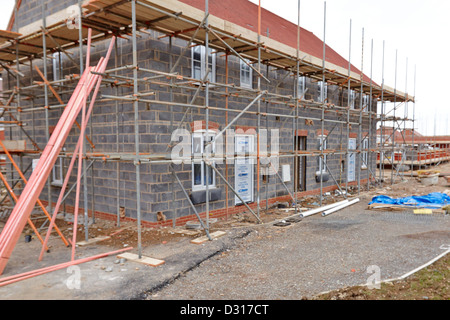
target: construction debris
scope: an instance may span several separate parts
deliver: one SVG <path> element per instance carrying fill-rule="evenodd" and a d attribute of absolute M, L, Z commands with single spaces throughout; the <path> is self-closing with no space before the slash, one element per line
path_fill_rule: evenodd
<path fill-rule="evenodd" d="M 418 177 L 421 183 L 422 183 L 425 185 L 436 185 L 438 182 L 440 171 L 434 170 L 420 170 L 416 173 L 418 173 Z"/>
<path fill-rule="evenodd" d="M 291 223 L 297 223 L 302 221 L 302 218 L 298 217 L 290 217 L 288 218 L 284 221 Z"/>
<path fill-rule="evenodd" d="M 383 195 L 377 196 L 373 198 L 369 205 L 369 209 L 376 207 L 380 207 L 380 205 L 388 205 L 388 207 L 395 207 L 412 208 L 435 209 L 440 209 L 446 205 L 450 204 L 450 196 L 445 193 L 434 192 L 427 195 L 421 196 L 414 196 L 399 198 L 393 198 Z"/>
<path fill-rule="evenodd" d="M 356 203 L 360 201 L 360 199 L 358 198 L 352 200 L 342 204 L 334 207 L 327 210 L 322 213 L 322 216 L 326 216 L 330 214 L 340 210 Z"/>
<path fill-rule="evenodd" d="M 348 203 L 348 199 L 341 201 L 324 206 L 307 211 L 299 215 L 302 218 L 322 212 L 332 208 L 343 204 Z"/>
<path fill-rule="evenodd" d="M 273 224 L 274 226 L 283 227 L 290 226 L 291 224 L 292 223 L 285 221 L 287 220 L 284 220 L 277 222 Z"/>

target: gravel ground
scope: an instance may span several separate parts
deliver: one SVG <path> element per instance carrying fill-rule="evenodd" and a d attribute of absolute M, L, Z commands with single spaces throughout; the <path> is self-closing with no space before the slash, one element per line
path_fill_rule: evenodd
<path fill-rule="evenodd" d="M 271 300 L 299 299 L 311 297 L 322 292 L 348 286 L 364 284 L 372 274 L 367 272 L 368 267 L 374 265 L 379 266 L 381 279 L 389 279 L 400 276 L 427 262 L 444 251 L 441 246 L 450 244 L 450 217 L 441 214 L 425 215 L 414 215 L 412 211 L 390 212 L 370 211 L 366 209 L 370 198 L 363 198 L 359 203 L 326 217 L 315 215 L 286 227 L 276 227 L 270 224 L 254 228 L 248 236 L 240 240 L 235 247 L 203 262 L 200 265 L 159 290 L 148 293 L 148 299 L 157 300 L 173 299 L 196 300 L 210 299 Z"/>
<path fill-rule="evenodd" d="M 274 226 L 273 222 L 260 225 L 244 222 L 223 224 L 226 235 L 200 245 L 190 244 L 190 238 L 183 237 L 166 242 L 164 237 L 143 247 L 143 255 L 165 260 L 165 264 L 157 267 L 152 267 L 128 261 L 123 264 L 115 264 L 116 257 L 112 256 L 79 265 L 80 288 L 68 289 L 67 281 L 76 275 L 64 269 L 5 286 L 0 287 L 0 300 L 6 299 L 111 300 L 145 299 L 152 300 L 242 300 L 295 300 L 312 297 L 320 293 L 349 286 L 365 284 L 373 274 L 367 272 L 369 266 L 379 266 L 381 280 L 396 278 L 420 266 L 434 258 L 450 247 L 450 216 L 442 214 L 416 215 L 410 210 L 386 212 L 367 209 L 367 205 L 374 195 L 385 194 L 397 197 L 414 193 L 423 194 L 434 191 L 443 191 L 449 188 L 446 184 L 432 188 L 421 186 L 412 179 L 404 183 L 379 189 L 360 195 L 361 202 L 325 217 L 314 215 L 285 227 Z M 20 241 L 5 271 L 6 276 L 67 261 L 69 252 L 60 243 L 59 239 L 54 239 L 55 245 L 42 262 L 36 262 L 40 247 L 38 240 L 27 243 Z M 77 258 L 86 257 L 112 250 L 112 244 L 99 243 L 77 249 Z M 273 214 L 274 220 L 281 216 Z M 231 229 L 230 225 L 240 226 Z"/>

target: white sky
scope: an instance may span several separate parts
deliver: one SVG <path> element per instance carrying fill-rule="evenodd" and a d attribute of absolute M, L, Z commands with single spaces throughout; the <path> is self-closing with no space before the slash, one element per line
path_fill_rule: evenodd
<path fill-rule="evenodd" d="M 326 43 L 347 60 L 349 60 L 349 52 L 350 20 L 352 20 L 352 47 L 350 59 L 354 66 L 361 70 L 362 40 L 362 31 L 364 27 L 364 73 L 370 77 L 371 43 L 373 39 L 373 79 L 377 84 L 382 84 L 382 69 L 383 41 L 385 42 L 385 58 L 384 77 L 386 85 L 416 96 L 415 113 L 415 127 L 418 132 L 429 135 L 450 135 L 449 123 L 450 103 L 445 97 L 448 90 L 445 75 L 450 73 L 450 66 L 446 61 L 450 47 L 447 36 L 450 31 L 450 20 L 448 16 L 450 9 L 450 1 L 446 0 L 327 0 L 326 5 Z M 324 1 L 314 0 L 300 0 L 300 25 L 323 40 L 324 28 Z M 298 0 L 261 0 L 261 6 L 297 24 L 298 14 Z M 413 103 L 408 103 L 408 117 L 413 118 Z M 396 112 L 396 116 L 406 114 L 402 106 Z M 397 82 L 395 75 L 396 50 L 397 52 Z M 416 84 L 414 87 L 414 71 L 416 67 Z M 249 0 L 257 5 L 259 0 Z M 411 122 L 407 122 L 407 127 L 411 127 Z M 393 106 L 388 106 L 387 110 L 391 110 Z M 408 70 L 406 67 L 408 59 Z"/>
<path fill-rule="evenodd" d="M 349 52 L 350 18 L 352 22 L 352 40 L 351 63 L 361 70 L 362 31 L 364 27 L 364 72 L 370 77 L 371 43 L 373 39 L 373 80 L 381 85 L 382 80 L 382 56 L 383 40 L 385 44 L 385 63 L 384 74 L 385 84 L 411 95 L 416 94 L 415 115 L 416 122 L 415 129 L 424 134 L 450 135 L 449 125 L 450 101 L 444 97 L 449 90 L 445 75 L 450 73 L 450 65 L 446 61 L 450 46 L 447 35 L 450 30 L 450 20 L 448 16 L 450 9 L 450 0 L 329 0 L 325 2 L 327 7 L 326 28 L 326 43 L 348 60 Z M 300 25 L 323 39 L 324 13 L 324 2 L 319 0 L 300 0 Z M 297 24 L 298 0 L 261 0 L 261 6 Z M 6 29 L 15 0 L 0 0 L 0 29 Z M 408 106 L 409 118 L 413 117 L 413 105 L 411 102 Z M 395 75 L 395 65 L 396 51 L 398 52 L 397 65 L 397 82 Z M 403 116 L 405 112 L 402 106 L 395 114 Z M 416 86 L 414 86 L 414 68 L 417 72 L 416 79 Z M 249 0 L 257 5 L 259 0 Z M 408 70 L 406 68 L 408 58 Z M 389 105 L 388 110 L 393 109 Z M 409 121 L 407 127 L 411 126 Z"/>

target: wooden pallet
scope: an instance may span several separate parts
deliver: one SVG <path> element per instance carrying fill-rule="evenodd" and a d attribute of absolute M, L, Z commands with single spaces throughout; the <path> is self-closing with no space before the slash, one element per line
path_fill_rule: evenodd
<path fill-rule="evenodd" d="M 97 236 L 99 237 L 88 239 L 90 240 L 85 241 L 81 241 L 76 243 L 77 246 L 86 246 L 88 245 L 97 243 L 103 241 L 108 240 L 111 238 L 108 236 Z"/>

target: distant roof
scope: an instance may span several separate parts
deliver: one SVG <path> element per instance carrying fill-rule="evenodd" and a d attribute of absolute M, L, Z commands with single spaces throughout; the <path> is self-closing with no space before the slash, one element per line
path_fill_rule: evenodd
<path fill-rule="evenodd" d="M 450 136 L 421 136 L 417 137 L 414 137 L 414 143 L 425 143 L 429 144 L 444 143 L 450 143 Z M 412 140 L 412 136 L 407 136 L 409 137 L 405 137 L 405 142 L 408 143 L 412 143 L 413 139 Z"/>
<path fill-rule="evenodd" d="M 446 135 L 436 136 L 425 136 L 421 134 L 416 130 L 408 129 L 404 129 L 400 130 L 396 129 L 394 135 L 394 139 L 399 143 L 405 143 L 409 144 L 413 142 L 419 144 L 433 144 L 446 143 L 450 143 L 450 136 Z M 383 136 L 388 136 L 392 139 L 393 128 L 383 126 Z M 377 131 L 377 135 L 380 135 L 380 127 Z"/>

